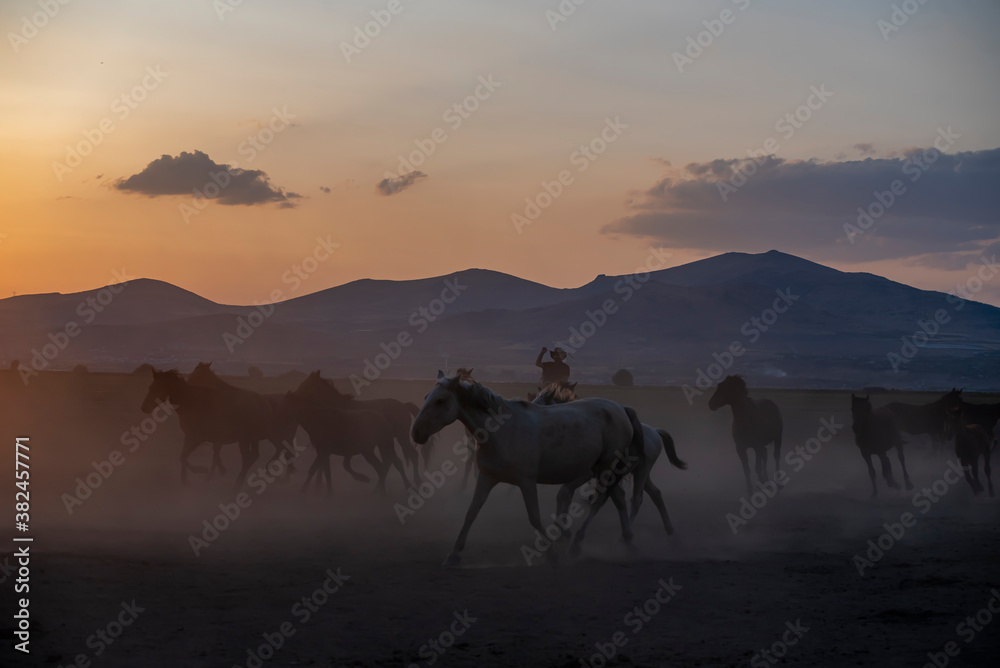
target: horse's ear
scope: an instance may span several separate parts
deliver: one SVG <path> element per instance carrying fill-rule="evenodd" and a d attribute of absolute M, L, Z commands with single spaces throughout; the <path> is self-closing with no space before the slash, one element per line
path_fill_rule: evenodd
<path fill-rule="evenodd" d="M 211 362 L 205 363 L 203 363 L 206 368 L 211 368 L 213 362 L 209 361 Z"/>
<path fill-rule="evenodd" d="M 439 379 L 441 379 L 445 377 L 445 375 L 442 370 L 438 370 L 437 377 Z"/>
<path fill-rule="evenodd" d="M 472 374 L 473 374 L 474 368 L 470 368 L 466 371 L 466 375 L 471 378 Z"/>

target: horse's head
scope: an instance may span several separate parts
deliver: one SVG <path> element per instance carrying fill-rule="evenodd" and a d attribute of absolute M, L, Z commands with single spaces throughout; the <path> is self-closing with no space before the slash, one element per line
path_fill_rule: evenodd
<path fill-rule="evenodd" d="M 218 376 L 211 370 L 211 362 L 199 362 L 188 378 L 189 383 L 202 386 L 214 386 L 219 380 Z"/>
<path fill-rule="evenodd" d="M 742 376 L 736 375 L 730 375 L 718 384 L 715 391 L 709 401 L 709 408 L 714 411 L 726 405 L 732 405 L 734 402 L 747 397 L 747 388 L 746 383 Z"/>
<path fill-rule="evenodd" d="M 858 396 L 852 393 L 851 398 L 851 406 L 852 416 L 856 418 L 869 415 L 873 409 L 870 399 L 870 395 Z"/>
<path fill-rule="evenodd" d="M 953 387 L 951 391 L 945 394 L 940 401 L 942 411 L 947 415 L 954 412 L 957 409 L 960 414 L 963 402 L 961 394 L 963 390 L 959 389 Z"/>
<path fill-rule="evenodd" d="M 294 392 L 296 398 L 304 400 L 333 402 L 339 405 L 351 402 L 353 398 L 350 394 L 344 394 L 337 390 L 329 379 L 323 378 L 320 371 L 316 370 L 308 375 Z"/>
<path fill-rule="evenodd" d="M 439 370 L 437 382 L 434 387 L 427 395 L 423 406 L 414 420 L 411 435 L 415 443 L 422 445 L 426 443 L 431 436 L 458 419 L 460 411 L 459 393 L 462 389 L 462 380 L 459 375 L 447 376 Z"/>
<path fill-rule="evenodd" d="M 145 398 L 141 405 L 141 410 L 145 413 L 150 413 L 155 409 L 158 404 L 168 401 L 171 394 L 181 380 L 177 370 L 161 371 L 153 368 L 152 371 L 153 380 L 149 387 Z"/>

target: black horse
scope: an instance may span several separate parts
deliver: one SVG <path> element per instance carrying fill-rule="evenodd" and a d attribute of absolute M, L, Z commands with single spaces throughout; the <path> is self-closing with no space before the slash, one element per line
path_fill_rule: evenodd
<path fill-rule="evenodd" d="M 898 426 L 903 432 L 913 435 L 927 434 L 931 438 L 933 450 L 937 452 L 941 452 L 948 437 L 948 411 L 962 403 L 961 394 L 962 390 L 954 388 L 938 400 L 926 404 L 916 405 L 899 402 L 891 402 L 885 406 L 896 418 Z"/>
<path fill-rule="evenodd" d="M 963 469 L 965 478 L 976 495 L 984 489 L 979 480 L 979 457 L 984 458 L 984 470 L 990 496 L 994 497 L 994 492 L 991 477 L 990 457 L 993 444 L 993 436 L 992 429 L 987 429 L 985 424 L 977 423 L 968 410 L 969 404 L 963 404 L 952 409 L 949 413 L 950 420 L 955 433 L 956 453 Z"/>
<path fill-rule="evenodd" d="M 709 402 L 709 408 L 714 411 L 726 405 L 730 405 L 733 413 L 732 434 L 744 471 L 748 495 L 753 492 L 748 456 L 748 451 L 752 449 L 756 455 L 755 465 L 758 483 L 762 484 L 766 482 L 767 474 L 767 445 L 773 443 L 772 453 L 776 472 L 780 467 L 779 460 L 782 440 L 783 422 L 778 406 L 771 400 L 754 400 L 749 397 L 745 380 L 740 375 L 730 375 L 719 383 Z"/>
<path fill-rule="evenodd" d="M 998 421 L 1000 421 L 1000 403 L 990 404 L 973 404 L 962 401 L 961 404 L 961 412 L 963 417 L 968 423 L 977 425 L 983 429 L 989 437 L 992 443 L 995 443 L 995 431 Z"/>
<path fill-rule="evenodd" d="M 894 413 L 887 408 L 873 409 L 869 396 L 859 397 L 852 393 L 851 404 L 855 441 L 868 468 L 872 486 L 872 498 L 878 494 L 873 457 L 878 456 L 881 462 L 882 473 L 888 486 L 893 489 L 899 489 L 899 485 L 893 477 L 888 454 L 890 449 L 895 448 L 903 473 L 906 489 L 910 491 L 913 487 L 906 469 L 902 434 Z"/>

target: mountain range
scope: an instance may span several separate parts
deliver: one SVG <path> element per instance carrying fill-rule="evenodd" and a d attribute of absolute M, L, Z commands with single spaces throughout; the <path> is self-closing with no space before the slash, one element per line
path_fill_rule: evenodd
<path fill-rule="evenodd" d="M 844 272 L 785 253 L 772 251 L 758 254 L 729 253 L 647 274 L 598 277 L 579 288 L 558 289 L 491 270 L 472 269 L 445 276 L 407 281 L 360 280 L 267 306 L 225 306 L 158 279 L 141 279 L 82 293 L 22 295 L 0 300 L 0 359 L 38 368 L 67 369 L 82 363 L 92 370 L 130 370 L 143 363 L 188 370 L 198 361 L 213 361 L 215 370 L 243 374 L 253 364 L 268 374 L 320 368 L 330 377 L 385 378 L 432 378 L 437 369 L 473 366 L 482 380 L 537 380 L 534 358 L 542 346 L 565 348 L 576 380 L 606 383 L 617 368 L 629 368 L 637 384 L 679 385 L 716 380 L 720 373 L 742 373 L 757 385 L 828 388 L 875 386 L 927 389 L 963 384 L 969 390 L 1000 390 L 1000 308 L 938 292 L 921 290 L 868 273 Z"/>

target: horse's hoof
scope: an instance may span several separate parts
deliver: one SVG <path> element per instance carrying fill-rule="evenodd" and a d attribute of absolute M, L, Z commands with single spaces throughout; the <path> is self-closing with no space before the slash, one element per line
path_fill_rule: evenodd
<path fill-rule="evenodd" d="M 671 536 L 674 534 L 674 529 L 672 525 L 669 524 L 665 526 L 666 535 Z"/>
<path fill-rule="evenodd" d="M 444 561 L 442 565 L 445 567 L 455 567 L 460 563 L 461 559 L 460 555 L 454 553 L 450 553 Z"/>

